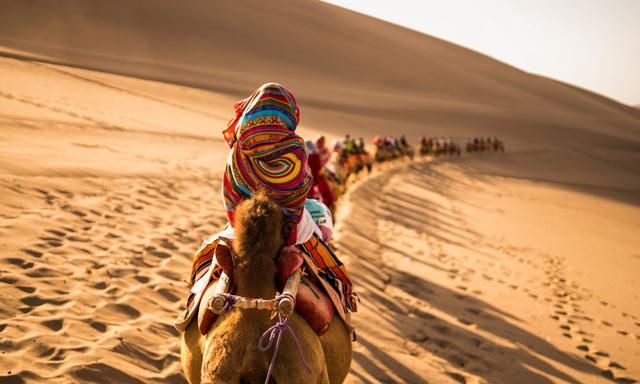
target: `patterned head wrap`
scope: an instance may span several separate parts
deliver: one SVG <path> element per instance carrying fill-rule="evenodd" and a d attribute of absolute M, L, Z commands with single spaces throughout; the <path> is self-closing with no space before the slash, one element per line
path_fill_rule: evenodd
<path fill-rule="evenodd" d="M 299 110 L 293 94 L 280 84 L 269 83 L 262 86 L 248 98 L 236 103 L 235 108 L 236 116 L 229 123 L 223 134 L 225 139 L 231 148 L 227 161 L 223 182 L 223 201 L 229 221 L 232 225 L 236 206 L 244 199 L 251 197 L 257 190 L 265 190 L 270 197 L 282 207 L 285 218 L 285 239 L 289 245 L 295 243 L 296 227 L 301 218 L 305 200 L 311 185 L 311 177 L 308 171 L 304 140 L 294 132 L 299 122 Z"/>

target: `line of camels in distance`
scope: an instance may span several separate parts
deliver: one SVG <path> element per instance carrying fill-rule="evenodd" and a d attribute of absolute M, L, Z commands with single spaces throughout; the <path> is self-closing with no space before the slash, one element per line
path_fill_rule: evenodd
<path fill-rule="evenodd" d="M 375 136 L 372 141 L 375 148 L 374 157 L 366 149 L 362 137 L 358 140 L 350 138 L 348 134 L 344 140 L 335 140 L 333 148 L 334 152 L 333 167 L 343 180 L 350 174 L 357 173 L 364 169 L 371 171 L 374 164 L 405 158 L 414 159 L 416 152 L 413 146 L 409 143 L 404 135 L 399 138 L 391 136 Z M 453 137 L 438 137 L 420 136 L 418 154 L 422 156 L 458 156 L 462 154 L 463 148 Z M 505 145 L 503 141 L 495 137 L 475 137 L 468 140 L 464 148 L 466 153 L 487 152 L 505 152 Z"/>

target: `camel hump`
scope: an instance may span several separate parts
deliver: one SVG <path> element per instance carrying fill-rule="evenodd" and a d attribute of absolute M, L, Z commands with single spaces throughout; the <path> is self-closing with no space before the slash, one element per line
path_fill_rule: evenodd
<path fill-rule="evenodd" d="M 282 242 L 282 235 L 283 215 L 281 207 L 269 197 L 265 191 L 258 191 L 250 198 L 245 200 L 237 206 L 234 216 L 234 225 L 236 238 L 234 242 L 234 247 L 237 254 L 242 254 L 247 252 L 247 250 L 258 251 L 270 251 L 279 247 Z"/>

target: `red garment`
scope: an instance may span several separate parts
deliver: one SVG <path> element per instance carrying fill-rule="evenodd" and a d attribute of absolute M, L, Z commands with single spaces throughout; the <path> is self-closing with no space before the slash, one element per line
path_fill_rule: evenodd
<path fill-rule="evenodd" d="M 323 169 L 322 161 L 318 153 L 311 153 L 308 158 L 308 164 L 310 168 L 314 181 L 317 186 L 322 197 L 322 200 L 325 205 L 331 209 L 332 209 L 335 201 L 335 197 L 332 192 L 330 185 L 321 173 L 322 167 Z"/>
<path fill-rule="evenodd" d="M 320 157 L 321 163 L 322 167 L 323 166 L 329 162 L 331 156 L 331 152 L 330 151 L 327 147 L 318 147 L 318 152 Z"/>

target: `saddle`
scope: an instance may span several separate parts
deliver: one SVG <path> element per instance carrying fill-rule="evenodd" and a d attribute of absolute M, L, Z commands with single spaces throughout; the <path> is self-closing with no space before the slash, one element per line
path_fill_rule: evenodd
<path fill-rule="evenodd" d="M 217 294 L 215 287 L 217 282 L 221 278 L 230 279 L 228 286 L 233 287 L 234 265 L 235 265 L 231 240 L 220 238 L 210 247 L 201 250 L 210 254 L 200 256 L 211 257 L 211 262 L 207 269 L 203 268 L 197 276 L 197 280 L 193 285 L 187 303 L 187 309 L 176 319 L 175 328 L 182 332 L 187 328 L 193 319 L 197 317 L 199 332 L 204 335 L 208 332 L 219 316 L 206 307 L 209 300 Z M 335 313 L 335 306 L 319 279 L 306 264 L 303 256 L 296 248 L 285 247 L 276 261 L 277 273 L 277 288 L 281 292 L 288 278 L 298 269 L 302 269 L 302 275 L 296 299 L 295 309 L 318 335 L 322 335 L 327 331 Z M 234 294 L 231 287 L 229 293 Z"/>

